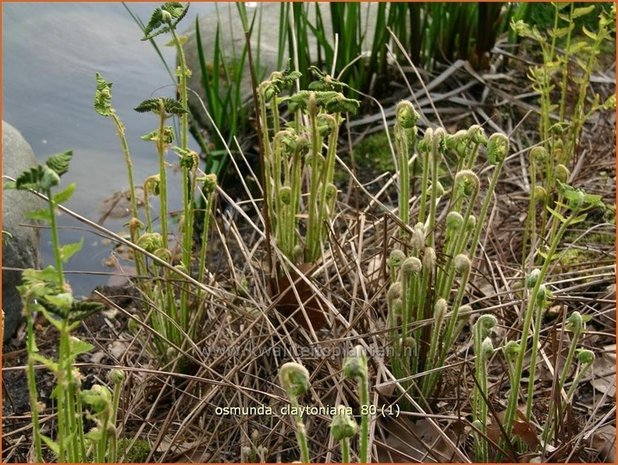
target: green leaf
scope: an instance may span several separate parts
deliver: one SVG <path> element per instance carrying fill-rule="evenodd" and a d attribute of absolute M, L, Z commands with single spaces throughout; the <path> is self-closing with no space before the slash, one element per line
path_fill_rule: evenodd
<path fill-rule="evenodd" d="M 593 319 L 592 315 L 581 315 L 581 320 L 583 324 L 584 324 L 592 320 Z"/>
<path fill-rule="evenodd" d="M 549 212 L 561 222 L 563 223 L 567 221 L 565 217 L 560 214 L 560 213 L 548 206 L 546 207 Z"/>
<path fill-rule="evenodd" d="M 590 50 L 590 46 L 587 41 L 581 40 L 580 41 L 576 41 L 570 44 L 568 48 L 568 52 L 572 55 L 580 53 L 588 52 Z"/>
<path fill-rule="evenodd" d="M 36 353 L 32 355 L 33 360 L 34 360 L 42 364 L 49 370 L 53 373 L 55 374 L 57 373 L 59 368 L 59 364 L 48 358 L 41 355 L 37 353 Z"/>
<path fill-rule="evenodd" d="M 112 96 L 111 91 L 112 83 L 105 80 L 100 73 L 96 72 L 96 89 L 94 101 L 94 109 L 99 115 L 107 117 L 113 115 L 113 110 L 111 106 L 111 98 Z"/>
<path fill-rule="evenodd" d="M 575 19 L 585 15 L 587 15 L 592 12 L 595 8 L 595 5 L 590 5 L 590 6 L 575 8 L 572 13 L 571 15 L 571 19 Z"/>
<path fill-rule="evenodd" d="M 583 190 L 574 188 L 558 180 L 557 179 L 559 193 L 568 201 L 571 208 L 591 208 L 596 207 L 605 208 L 605 206 L 600 195 L 586 194 Z"/>
<path fill-rule="evenodd" d="M 13 237 L 11 233 L 8 231 L 2 230 L 2 244 L 4 245 L 8 243 Z"/>
<path fill-rule="evenodd" d="M 74 301 L 69 316 L 69 321 L 80 321 L 97 312 L 104 310 L 106 307 L 102 303 L 86 300 L 81 300 L 77 301 Z"/>
<path fill-rule="evenodd" d="M 597 34 L 589 30 L 584 26 L 582 26 L 582 32 L 591 39 L 595 41 L 597 40 L 598 36 Z"/>
<path fill-rule="evenodd" d="M 531 27 L 522 20 L 515 21 L 511 20 L 511 28 L 517 35 L 535 40 L 540 43 L 546 42 L 543 36 L 535 26 Z"/>
<path fill-rule="evenodd" d="M 95 384 L 91 389 L 82 391 L 80 394 L 81 399 L 89 408 L 95 414 L 105 411 L 112 405 L 112 395 L 109 389 L 105 386 Z"/>
<path fill-rule="evenodd" d="M 66 150 L 68 151 L 58 153 L 53 155 L 47 159 L 46 164 L 51 169 L 59 176 L 61 176 L 67 172 L 69 167 L 70 162 L 73 154 L 72 150 Z"/>
<path fill-rule="evenodd" d="M 346 98 L 341 93 L 337 93 L 337 95 L 325 101 L 325 107 L 328 112 L 335 113 L 348 113 L 355 114 L 358 110 L 360 103 L 358 100 Z"/>
<path fill-rule="evenodd" d="M 572 23 L 567 26 L 562 28 L 559 28 L 552 30 L 549 31 L 548 34 L 550 37 L 554 37 L 559 39 L 566 36 L 566 35 L 574 29 L 574 24 Z"/>
<path fill-rule="evenodd" d="M 56 457 L 59 455 L 59 444 L 48 437 L 42 434 L 40 436 L 43 441 Z"/>
<path fill-rule="evenodd" d="M 167 145 L 171 144 L 174 140 L 174 132 L 172 126 L 164 126 L 163 131 L 163 144 Z M 159 138 L 160 131 L 158 129 L 139 137 L 143 140 L 146 141 L 158 142 Z"/>
<path fill-rule="evenodd" d="M 45 209 L 40 209 L 28 212 L 24 215 L 28 218 L 32 220 L 38 221 L 42 221 L 48 223 L 50 223 L 52 218 L 49 209 L 43 208 Z"/>
<path fill-rule="evenodd" d="M 63 324 L 64 324 L 61 318 L 65 318 L 60 315 L 43 307 L 40 311 L 50 324 L 51 324 L 60 332 L 63 328 Z"/>
<path fill-rule="evenodd" d="M 76 188 L 76 183 L 69 183 L 65 189 L 53 195 L 53 200 L 55 204 L 60 204 L 70 200 Z"/>
<path fill-rule="evenodd" d="M 585 221 L 587 217 L 587 214 L 585 213 L 573 218 L 572 217 L 570 224 L 573 225 L 580 223 Z"/>
<path fill-rule="evenodd" d="M 89 353 L 94 347 L 93 345 L 87 342 L 80 340 L 76 338 L 72 338 L 70 342 L 71 352 L 73 356 L 77 356 L 82 354 Z"/>
<path fill-rule="evenodd" d="M 58 279 L 58 275 L 55 269 L 51 264 L 44 269 L 38 270 L 30 268 L 23 271 L 22 275 L 22 279 L 30 282 L 39 281 L 49 283 L 56 283 Z"/>
<path fill-rule="evenodd" d="M 91 428 L 86 434 L 87 439 L 96 443 L 102 439 L 102 433 L 100 428 L 98 427 L 93 427 L 95 428 Z"/>
<path fill-rule="evenodd" d="M 43 190 L 48 191 L 52 186 L 57 185 L 60 181 L 59 176 L 52 170 L 46 166 L 38 165 L 23 173 L 15 180 L 15 188 L 18 190 L 33 190 L 39 192 Z"/>
<path fill-rule="evenodd" d="M 60 258 L 64 264 L 76 253 L 80 251 L 83 245 L 84 239 L 82 238 L 79 242 L 67 244 L 59 248 Z"/>
<path fill-rule="evenodd" d="M 140 113 L 149 112 L 153 112 L 159 114 L 161 111 L 161 105 L 163 105 L 163 109 L 165 113 L 170 114 L 181 115 L 187 113 L 187 112 L 178 101 L 170 98 L 153 98 L 142 101 L 134 110 Z"/>
<path fill-rule="evenodd" d="M 348 85 L 332 77 L 315 66 L 311 65 L 309 69 L 314 76 L 317 80 L 310 83 L 308 87 L 310 90 L 329 91 L 334 91 L 341 92 L 344 88 L 348 88 Z M 296 73 L 299 75 L 295 79 L 300 77 L 300 73 Z"/>
<path fill-rule="evenodd" d="M 64 315 L 68 313 L 73 304 L 73 297 L 71 293 L 64 292 L 54 295 L 48 295 L 46 296 L 44 305 L 47 307 L 46 303 L 53 305 L 53 309 L 49 310 L 60 315 Z"/>
<path fill-rule="evenodd" d="M 199 164 L 199 155 L 195 151 L 188 149 L 186 150 L 180 147 L 173 147 L 173 149 L 180 157 L 180 166 L 189 170 L 191 170 Z"/>
<path fill-rule="evenodd" d="M 616 110 L 616 94 L 613 94 L 603 103 L 602 108 L 606 110 Z"/>

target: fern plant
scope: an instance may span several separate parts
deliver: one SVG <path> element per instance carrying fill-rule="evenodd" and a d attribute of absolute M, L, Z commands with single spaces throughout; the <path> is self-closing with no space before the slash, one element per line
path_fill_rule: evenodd
<path fill-rule="evenodd" d="M 50 156 L 44 164 L 40 164 L 21 174 L 14 182 L 6 184 L 6 188 L 12 188 L 37 193 L 47 200 L 47 208 L 30 212 L 29 217 L 46 223 L 50 227 L 54 264 L 42 270 L 24 269 L 21 285 L 17 287 L 21 296 L 26 323 L 27 377 L 33 429 L 32 437 L 35 462 L 44 462 L 43 444 L 47 447 L 59 462 L 116 462 L 116 432 L 115 425 L 121 379 L 117 377 L 113 395 L 105 385 L 95 385 L 88 391 L 81 391 L 81 377 L 75 366 L 78 356 L 89 352 L 94 346 L 75 337 L 73 333 L 85 318 L 103 308 L 100 304 L 76 299 L 64 277 L 63 266 L 76 253 L 81 249 L 83 242 L 60 245 L 56 214 L 58 206 L 72 197 L 76 184 L 70 184 L 62 191 L 56 191 L 62 177 L 69 169 L 72 151 L 67 151 Z M 55 385 L 51 395 L 56 405 L 57 429 L 55 438 L 42 434 L 39 413 L 45 407 L 38 399 L 35 364 L 41 364 L 55 376 Z M 34 323 L 37 315 L 42 315 L 48 323 L 58 331 L 57 360 L 39 354 Z M 86 418 L 94 419 L 95 424 L 93 428 L 87 430 Z"/>

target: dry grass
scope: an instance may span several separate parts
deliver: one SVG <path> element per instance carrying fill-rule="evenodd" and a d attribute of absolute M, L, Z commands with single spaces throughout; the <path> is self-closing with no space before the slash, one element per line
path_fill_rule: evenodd
<path fill-rule="evenodd" d="M 376 179 L 363 185 L 345 164 L 338 167 L 349 173 L 322 261 L 308 274 L 295 268 L 298 292 L 271 294 L 270 276 L 266 268 L 264 228 L 260 196 L 243 185 L 252 166 L 244 159 L 233 161 L 247 198 L 241 202 L 218 190 L 219 206 L 213 231 L 209 280 L 199 286 L 209 295 L 204 303 L 208 317 L 183 374 L 161 371 L 146 349 L 150 338 L 160 337 L 142 323 L 144 311 L 156 311 L 129 286 L 126 296 L 98 293 L 94 297 L 107 303 L 111 312 L 87 320 L 81 330 L 97 349 L 80 363 L 85 386 L 102 379 L 111 367 L 123 368 L 127 375 L 119 414 L 121 438 L 148 442 L 147 454 L 140 458 L 149 462 L 203 462 L 240 461 L 242 447 L 266 446 L 266 462 L 290 462 L 298 459 L 291 418 L 277 413 L 287 402 L 277 380 L 278 367 L 288 360 L 301 360 L 311 375 L 311 392 L 302 399 L 305 405 L 328 407 L 343 404 L 359 409 L 355 385 L 342 381 L 342 359 L 349 348 L 360 343 L 369 351 L 372 403 L 388 410 L 370 425 L 374 461 L 469 462 L 473 460 L 470 432 L 473 361 L 469 329 L 464 331 L 441 370 L 443 380 L 434 398 L 426 399 L 403 391 L 390 370 L 386 320 L 387 258 L 397 239 L 398 225 L 394 176 L 376 173 Z M 534 99 L 522 86 L 527 86 L 522 67 L 513 64 L 506 73 L 478 75 L 459 62 L 415 92 L 404 87 L 394 89 L 392 106 L 348 124 L 348 142 L 381 126 L 390 127 L 397 98 L 410 98 L 425 115 L 424 125 L 442 124 L 451 130 L 482 123 L 488 132 L 501 128 L 510 135 L 512 150 L 504 169 L 469 285 L 470 325 L 481 312 L 494 314 L 500 323 L 493 343 L 499 348 L 506 339 L 517 339 L 524 306 L 518 285 L 521 281 L 521 242 L 529 193 L 526 151 L 533 137 Z M 547 282 L 555 297 L 550 311 L 554 318 L 545 322 L 541 335 L 535 421 L 517 429 L 521 440 L 533 448 L 552 398 L 556 370 L 563 359 L 569 336 L 563 329 L 565 316 L 574 309 L 593 317 L 582 345 L 595 351 L 598 359 L 611 360 L 615 335 L 615 224 L 601 218 L 585 223 L 562 244 L 563 251 L 577 251 L 572 261 L 557 261 Z M 557 435 L 559 447 L 544 454 L 543 461 L 611 461 L 615 440 L 615 370 L 595 367 L 581 385 Z M 608 205 L 615 205 L 614 148 L 614 121 L 601 119 L 584 135 L 579 164 L 572 169 L 573 184 L 602 195 Z M 29 460 L 29 409 L 12 398 L 24 363 L 24 350 L 19 347 L 4 354 L 3 460 L 17 462 Z M 493 427 L 487 436 L 497 447 L 500 443 L 499 417 L 504 412 L 508 379 L 500 356 L 490 362 L 488 399 Z M 323 415 L 308 415 L 306 421 L 312 461 L 338 462 L 340 451 L 328 433 L 331 419 Z M 294 300 L 304 290 L 317 300 L 327 316 L 323 329 L 306 324 L 302 301 L 295 316 L 286 316 L 277 309 L 282 300 Z M 270 407 L 275 414 L 221 414 L 219 408 Z M 82 218 L 85 225 L 113 241 L 135 247 L 103 228 Z M 41 421 L 48 434 L 55 428 L 48 397 Z M 518 455 L 502 444 L 507 460 L 527 460 L 539 454 Z M 48 351 L 51 328 L 45 327 L 40 348 Z M 38 386 L 46 395 L 51 380 L 43 375 Z M 599 171 L 610 173 L 604 184 L 599 178 Z M 276 261 L 285 261 L 273 248 Z M 602 391 L 599 377 L 608 381 Z M 402 65 L 404 76 L 414 75 Z"/>

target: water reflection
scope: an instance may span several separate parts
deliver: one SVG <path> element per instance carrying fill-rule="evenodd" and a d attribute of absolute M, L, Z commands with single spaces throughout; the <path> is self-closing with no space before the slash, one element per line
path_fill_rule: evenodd
<path fill-rule="evenodd" d="M 27 138 L 40 161 L 55 152 L 73 149 L 74 157 L 70 172 L 63 178 L 63 182 L 77 182 L 77 190 L 68 207 L 95 221 L 101 216 L 99 205 L 113 193 L 128 188 L 124 161 L 114 127 L 110 121 L 96 114 L 92 107 L 95 86 L 94 73 L 100 71 L 106 79 L 113 82 L 113 104 L 124 122 L 134 162 L 135 177 L 138 182 L 157 171 L 157 159 L 151 144 L 140 140 L 139 136 L 153 130 L 156 125 L 155 115 L 139 115 L 132 110 L 143 99 L 156 95 L 172 96 L 175 92 L 169 76 L 152 46 L 140 40 L 142 33 L 121 3 L 8 3 L 3 5 L 2 70 L 3 119 L 15 126 Z M 101 239 L 80 229 L 81 225 L 67 218 L 61 219 L 63 243 L 85 239 L 83 250 L 72 259 L 66 269 L 86 271 L 110 271 L 102 263 L 109 256 L 110 245 L 102 245 Z M 77 274 L 68 276 L 76 294 L 89 294 L 93 287 L 108 280 L 104 276 Z M 130 3 L 129 8 L 146 23 L 157 3 Z M 201 16 L 213 10 L 212 4 L 192 4 L 184 27 L 189 28 L 198 12 Z M 42 233 L 42 254 L 45 264 L 52 261 L 48 233 Z M 179 199 L 181 188 L 171 172 L 171 200 Z M 173 49 L 160 46 L 166 60 L 173 67 L 175 60 Z M 117 232 L 122 228 L 123 220 L 108 220 L 104 225 Z M 164 36 L 158 43 L 168 41 Z"/>

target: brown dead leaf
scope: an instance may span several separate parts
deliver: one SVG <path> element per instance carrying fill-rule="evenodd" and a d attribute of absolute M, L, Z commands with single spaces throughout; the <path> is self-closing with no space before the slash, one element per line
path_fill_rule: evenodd
<path fill-rule="evenodd" d="M 599 459 L 604 461 L 606 463 L 615 463 L 616 453 L 616 428 L 612 425 L 605 425 L 594 432 L 590 439 L 590 444 L 592 448 L 599 451 Z"/>
<path fill-rule="evenodd" d="M 326 314 L 326 307 L 315 294 L 312 286 L 306 281 L 311 279 L 309 276 L 315 267 L 315 265 L 309 264 L 302 264 L 297 267 L 304 276 L 302 276 L 294 270 L 289 270 L 289 279 L 287 274 L 284 274 L 277 279 L 273 279 L 273 290 L 277 293 L 274 298 L 279 301 L 275 304 L 275 308 L 286 317 L 292 316 L 294 321 L 308 330 L 310 326 L 316 331 L 324 327 L 327 321 Z M 302 309 L 303 307 L 309 320 L 308 322 L 306 317 Z"/>
<path fill-rule="evenodd" d="M 415 421 L 403 416 L 395 419 L 390 419 L 383 423 L 383 429 L 388 435 L 385 442 L 376 442 L 376 447 L 380 463 L 389 462 L 404 463 L 414 461 L 424 462 L 433 461 L 441 463 L 452 462 L 456 456 L 456 452 L 444 439 L 430 422 L 426 418 Z M 456 444 L 458 439 L 451 428 L 447 428 L 445 432 Z"/>
<path fill-rule="evenodd" d="M 616 398 L 616 344 L 605 346 L 601 356 L 596 358 L 593 364 L 591 384 L 597 390 L 613 398 Z"/>
<path fill-rule="evenodd" d="M 396 387 L 396 383 L 394 382 L 385 382 L 387 383 L 382 383 L 378 385 L 375 385 L 374 388 L 379 395 L 385 398 L 388 398 L 392 396 L 394 392 Z"/>
<path fill-rule="evenodd" d="M 514 419 L 512 423 L 512 433 L 524 442 L 528 448 L 528 452 L 532 452 L 536 450 L 540 444 L 540 443 L 533 425 L 525 420 L 525 415 L 521 409 L 525 410 L 526 406 L 522 406 L 517 411 L 518 419 Z M 497 444 L 501 443 L 502 437 L 502 432 L 494 417 L 492 418 L 487 428 L 487 435 L 490 440 Z M 504 424 L 505 410 L 497 413 L 497 419 L 503 426 Z"/>

